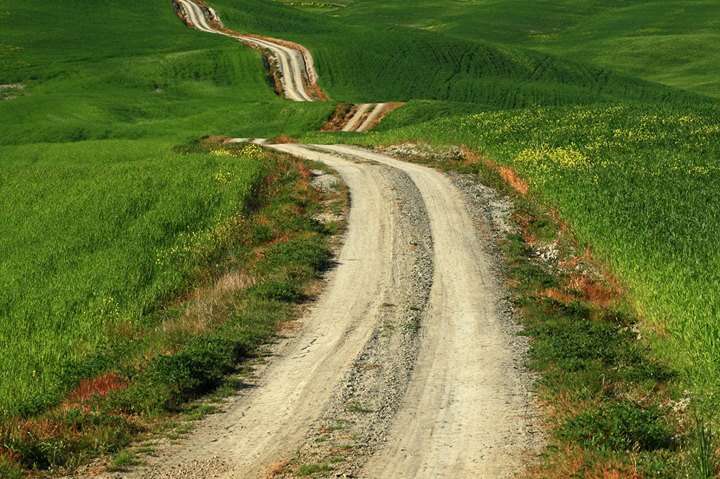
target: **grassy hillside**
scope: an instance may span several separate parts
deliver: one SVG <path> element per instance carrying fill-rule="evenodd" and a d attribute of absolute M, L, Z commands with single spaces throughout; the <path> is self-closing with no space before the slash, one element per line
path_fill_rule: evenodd
<path fill-rule="evenodd" d="M 594 0 L 515 0 L 497 1 L 489 0 L 467 1 L 426 0 L 413 3 L 410 9 L 404 1 L 346 0 L 344 8 L 334 8 L 326 13 L 350 23 L 400 25 L 471 40 L 484 40 L 530 48 L 583 62 L 590 62 L 638 77 L 716 97 L 720 96 L 720 80 L 717 75 L 720 65 L 720 56 L 711 54 L 713 46 L 720 41 L 720 4 L 712 0 L 658 0 L 639 2 L 610 2 Z"/>
<path fill-rule="evenodd" d="M 91 442 L 114 431 L 131 434 L 121 415 L 158 410 L 211 388 L 253 342 L 267 337 L 300 293 L 288 272 L 253 267 L 269 283 L 236 300 L 245 309 L 195 343 L 185 329 L 171 337 L 154 337 L 178 293 L 219 273 L 212 261 L 220 256 L 238 268 L 260 243 L 286 265 L 290 249 L 304 252 L 295 269 L 307 281 L 323 263 L 323 240 L 310 213 L 314 199 L 302 185 L 302 168 L 249 150 L 215 155 L 198 147 L 176 149 L 206 134 L 263 137 L 285 134 L 315 141 L 384 144 L 413 140 L 441 145 L 461 143 L 516 171 L 530 183 L 532 193 L 554 207 L 630 291 L 658 353 L 683 374 L 680 386 L 704 400 L 720 389 L 720 305 L 715 289 L 720 280 L 715 241 L 720 215 L 720 122 L 720 56 L 711 54 L 718 37 L 718 2 L 677 0 L 637 2 L 493 0 L 341 1 L 299 8 L 268 0 L 211 0 L 227 24 L 239 31 L 263 33 L 304 43 L 315 53 L 322 85 L 336 101 L 410 101 L 367 136 L 314 133 L 334 108 L 334 103 L 296 104 L 276 97 L 269 85 L 259 54 L 227 39 L 189 30 L 175 17 L 169 1 L 0 0 L 0 84 L 19 83 L 25 88 L 0 92 L 0 251 L 0 394 L 0 416 L 31 416 L 61 401 L 79 380 L 106 371 L 117 358 L 132 358 L 121 374 L 138 382 L 119 398 L 120 423 L 98 421 L 105 411 L 72 427 L 95 431 L 80 440 L 74 435 L 45 438 L 10 421 L 0 429 L 0 476 L 8 448 L 27 468 L 56 466 L 85 450 L 107 452 L 127 441 L 126 436 Z M 193 373 L 174 384 L 157 352 L 181 353 Z M 279 181 L 264 197 L 261 218 L 254 224 L 248 209 L 268 175 Z M 224 232 L 239 216 L 250 223 L 230 246 Z M 292 231 L 290 247 L 264 244 Z M 52 412 L 51 424 L 68 424 L 67 410 Z M 54 446 L 60 453 L 52 459 L 39 444 Z"/>
<path fill-rule="evenodd" d="M 366 101 L 428 99 L 475 103 L 489 107 L 512 108 L 533 105 L 550 105 L 606 102 L 622 100 L 697 102 L 703 99 L 617 73 L 610 70 L 525 49 L 522 45 L 497 43 L 491 38 L 461 38 L 434 31 L 430 32 L 395 25 L 402 22 L 376 22 L 375 14 L 384 19 L 383 12 L 387 5 L 365 4 L 371 13 L 366 17 L 350 17 L 338 19 L 331 15 L 320 15 L 295 9 L 278 3 L 255 0 L 219 0 L 214 3 L 226 24 L 240 31 L 258 32 L 297 40 L 311 48 L 316 57 L 321 83 L 335 100 Z M 398 3 L 397 13 L 408 8 L 405 3 Z"/>
<path fill-rule="evenodd" d="M 66 141 L 109 138 L 169 137 L 186 139 L 221 130 L 239 135 L 264 136 L 301 131 L 321 123 L 329 107 L 322 105 L 301 108 L 278 99 L 269 87 L 259 54 L 236 43 L 189 30 L 177 18 L 167 2 L 113 2 L 106 0 L 80 3 L 69 0 L 53 2 L 2 0 L 0 4 L 0 83 L 21 83 L 26 87 L 17 99 L 0 102 L 0 117 L 3 129 L 0 144 Z"/>

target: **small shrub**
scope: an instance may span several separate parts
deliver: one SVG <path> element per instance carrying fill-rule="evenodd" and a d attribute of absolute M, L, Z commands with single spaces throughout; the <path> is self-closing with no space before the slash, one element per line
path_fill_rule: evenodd
<path fill-rule="evenodd" d="M 311 476 L 318 473 L 328 472 L 332 470 L 332 467 L 327 464 L 306 464 L 300 466 L 298 470 L 298 476 Z"/>
<path fill-rule="evenodd" d="M 567 440 L 577 443 L 584 447 L 621 452 L 626 451 L 651 451 L 661 449 L 669 449 L 672 445 L 672 429 L 663 417 L 661 411 L 656 407 L 644 408 L 634 403 L 627 401 L 620 401 L 605 404 L 584 412 L 569 420 L 559 432 L 560 436 Z"/>
<path fill-rule="evenodd" d="M 286 281 L 271 281 L 262 283 L 251 288 L 250 293 L 261 299 L 280 301 L 291 303 L 300 301 L 303 299 L 303 295 L 296 285 Z"/>
<path fill-rule="evenodd" d="M 267 252 L 264 262 L 266 267 L 279 267 L 294 264 L 300 264 L 307 265 L 315 270 L 324 270 L 330 265 L 330 253 L 320 237 L 312 236 L 301 238 L 293 239 L 289 241 L 275 245 Z"/>
<path fill-rule="evenodd" d="M 121 451 L 114 457 L 108 469 L 110 471 L 127 471 L 131 467 L 139 464 L 137 457 L 132 453 L 128 451 Z"/>

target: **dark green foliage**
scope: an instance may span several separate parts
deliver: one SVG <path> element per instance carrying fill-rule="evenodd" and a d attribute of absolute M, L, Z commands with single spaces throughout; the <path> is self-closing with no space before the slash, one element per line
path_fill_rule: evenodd
<path fill-rule="evenodd" d="M 301 237 L 287 242 L 276 244 L 267 251 L 263 262 L 261 263 L 260 268 L 277 268 L 285 265 L 301 263 L 306 264 L 314 270 L 320 271 L 328 267 L 330 259 L 330 255 L 327 249 L 323 244 L 319 243 L 315 237 Z"/>
<path fill-rule="evenodd" d="M 559 432 L 564 439 L 589 448 L 605 449 L 618 452 L 629 451 L 650 451 L 672 447 L 673 430 L 666 421 L 662 412 L 655 407 L 646 408 L 628 401 L 618 401 L 606 403 L 586 411 L 569 420 Z"/>
<path fill-rule="evenodd" d="M 259 298 L 267 300 L 273 300 L 289 302 L 298 302 L 303 299 L 303 295 L 296 285 L 286 281 L 267 281 L 250 289 L 249 292 Z"/>
<path fill-rule="evenodd" d="M 227 374 L 233 370 L 237 361 L 248 352 L 239 344 L 218 338 L 197 338 L 177 354 L 158 357 L 144 374 L 152 387 L 167 388 L 171 396 L 170 401 L 165 407 L 169 409 L 209 391 L 221 384 Z"/>

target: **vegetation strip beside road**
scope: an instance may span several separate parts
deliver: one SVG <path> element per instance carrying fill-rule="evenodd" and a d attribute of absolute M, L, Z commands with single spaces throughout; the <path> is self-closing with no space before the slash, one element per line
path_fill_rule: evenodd
<path fill-rule="evenodd" d="M 274 337 L 278 324 L 293 317 L 296 303 L 306 298 L 307 287 L 327 265 L 329 260 L 328 236 L 338 225 L 319 223 L 313 218 L 324 210 L 320 205 L 322 197 L 309 183 L 311 176 L 304 164 L 289 158 L 262 152 L 257 146 L 231 145 L 225 147 L 194 145 L 178 150 L 189 158 L 208 153 L 237 164 L 244 158 L 257 163 L 261 172 L 244 209 L 236 210 L 210 230 L 189 236 L 157 261 L 166 261 L 178 272 L 178 261 L 187 262 L 191 273 L 183 283 L 146 311 L 140 320 L 113 325 L 107 351 L 73 365 L 74 377 L 63 379 L 62 386 L 66 388 L 76 385 L 56 407 L 49 398 L 47 412 L 20 417 L 5 414 L 0 431 L 0 476 L 19 475 L 18 465 L 27 470 L 71 470 L 96 454 L 111 454 L 123 448 L 137 435 L 162 423 L 166 414 L 182 411 L 186 403 L 222 385 L 241 361 L 255 354 L 258 346 Z M 233 172 L 221 170 L 213 176 L 213 181 L 228 188 L 234 188 Z M 342 208 L 343 197 L 327 198 L 338 203 L 334 206 Z"/>

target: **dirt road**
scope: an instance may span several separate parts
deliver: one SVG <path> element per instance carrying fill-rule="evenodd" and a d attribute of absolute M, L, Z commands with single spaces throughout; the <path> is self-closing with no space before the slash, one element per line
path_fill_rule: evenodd
<path fill-rule="evenodd" d="M 217 14 L 212 8 L 193 0 L 175 0 L 180 9 L 179 13 L 190 26 L 202 32 L 222 35 L 239 41 L 263 51 L 269 63 L 275 67 L 278 73 L 277 78 L 281 85 L 283 95 L 290 100 L 302 102 L 327 99 L 317 83 L 318 78 L 312 54 L 301 45 L 271 38 L 242 34 L 226 28 Z M 365 103 L 354 105 L 350 115 L 345 119 L 340 130 L 346 132 L 366 132 L 381 121 L 383 117 L 400 105 L 391 103 Z"/>
<path fill-rule="evenodd" d="M 233 38 L 251 46 L 267 51 L 270 59 L 278 68 L 284 94 L 288 99 L 296 101 L 314 101 L 312 90 L 317 88 L 317 74 L 314 67 L 312 57 L 307 50 L 299 46 L 291 47 L 285 42 L 277 41 L 252 35 L 245 35 L 235 32 L 223 27 L 218 16 L 211 8 L 201 6 L 192 0 L 177 0 L 177 4 L 181 7 L 187 21 L 195 28 L 203 32 L 217 34 Z"/>
<path fill-rule="evenodd" d="M 129 477 L 158 478 L 261 478 L 297 457 L 318 456 L 318 428 L 348 408 L 347 389 L 370 389 L 376 404 L 357 417 L 352 436 L 366 437 L 342 467 L 358 478 L 502 478 L 518 470 L 524 453 L 531 444 L 532 417 L 526 377 L 518 366 L 518 349 L 505 317 L 497 309 L 500 294 L 490 262 L 461 192 L 444 173 L 349 146 L 309 146 L 288 144 L 265 146 L 306 159 L 322 162 L 336 170 L 351 189 L 352 203 L 344 245 L 322 296 L 309 313 L 297 335 L 286 342 L 253 386 L 233 400 L 224 413 L 209 417 L 186 442 L 165 448 L 149 465 Z M 398 346 L 373 346 L 392 350 L 372 352 L 377 360 L 358 361 L 374 338 L 388 334 L 400 324 L 413 324 L 418 339 L 404 342 L 403 362 L 393 365 Z M 376 374 L 395 378 L 379 386 L 376 379 L 361 378 L 370 361 Z M 428 266 L 419 261 L 426 253 Z M 395 388 L 385 399 L 383 391 Z"/>
<path fill-rule="evenodd" d="M 519 364 L 525 350 L 514 334 L 512 320 L 499 309 L 502 294 L 492 267 L 494 260 L 482 238 L 478 216 L 472 214 L 467 198 L 449 177 L 433 169 L 351 146 L 272 144 L 262 139 L 241 139 L 334 168 L 348 186 L 352 195 L 348 227 L 335 269 L 329 274 L 324 292 L 306 314 L 299 327 L 275 348 L 273 359 L 258 367 L 249 387 L 228 402 L 223 412 L 207 418 L 185 441 L 162 445 L 146 465 L 123 477 L 176 479 L 294 477 L 303 465 L 315 465 L 314 477 L 361 477 L 370 479 L 449 478 L 504 478 L 520 471 L 525 453 L 537 446 L 532 432 L 535 427 L 527 374 Z M 202 31 L 229 36 L 269 50 L 276 58 L 282 74 L 285 96 L 296 101 L 313 101 L 307 86 L 316 78 L 309 53 L 264 39 L 229 32 L 209 7 L 191 0 L 177 0 L 189 24 Z M 363 131 L 373 125 L 390 105 L 360 104 L 349 111 L 343 131 Z"/>
<path fill-rule="evenodd" d="M 517 373 L 516 354 L 506 327 L 497 311 L 498 291 L 489 258 L 477 236 L 476 229 L 460 192 L 446 176 L 432 169 L 399 161 L 386 156 L 347 146 L 330 146 L 322 150 L 387 165 L 405 172 L 420 190 L 430 218 L 434 249 L 434 279 L 415 372 L 401 409 L 396 417 L 386 446 L 372 457 L 365 470 L 365 478 L 415 478 L 504 477 L 521 466 L 521 453 L 531 439 L 528 426 L 529 406 L 525 378 Z"/>

